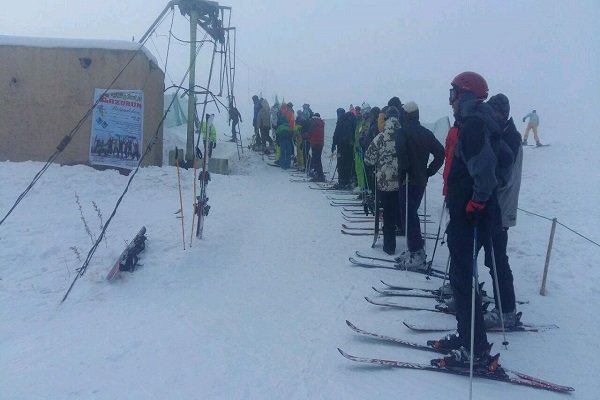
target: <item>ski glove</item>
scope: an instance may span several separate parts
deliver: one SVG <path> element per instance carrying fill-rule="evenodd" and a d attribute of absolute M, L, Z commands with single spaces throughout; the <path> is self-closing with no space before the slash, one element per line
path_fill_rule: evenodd
<path fill-rule="evenodd" d="M 525 122 L 526 118 L 524 118 L 523 117 L 522 122 Z"/>
<path fill-rule="evenodd" d="M 467 204 L 465 209 L 467 218 L 473 225 L 477 225 L 485 209 L 486 205 L 485 203 L 477 202 L 470 200 Z"/>
<path fill-rule="evenodd" d="M 216 148 L 216 142 L 213 142 L 212 147 L 213 149 Z"/>

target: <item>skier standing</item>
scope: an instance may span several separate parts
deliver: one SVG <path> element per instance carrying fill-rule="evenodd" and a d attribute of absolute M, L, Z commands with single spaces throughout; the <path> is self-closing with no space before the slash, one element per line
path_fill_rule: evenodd
<path fill-rule="evenodd" d="M 450 217 L 447 229 L 447 242 L 451 257 L 450 272 L 450 281 L 456 303 L 457 335 L 450 335 L 432 343 L 436 347 L 451 351 L 443 360 L 448 365 L 468 366 L 470 361 L 471 339 L 471 323 L 472 317 L 474 326 L 473 347 L 473 364 L 475 368 L 485 366 L 490 362 L 489 350 L 490 350 L 484 325 L 480 291 L 472 287 L 475 276 L 474 264 L 479 250 L 483 244 L 500 229 L 499 212 L 495 190 L 497 185 L 495 172 L 497 160 L 491 145 L 489 132 L 499 132 L 500 129 L 491 116 L 491 108 L 482 101 L 488 97 L 488 86 L 484 78 L 475 72 L 463 72 L 454 78 L 451 85 L 449 102 L 452 106 L 458 125 L 456 140 L 452 149 L 446 149 L 453 155 L 446 182 L 447 194 L 446 200 Z M 473 295 L 475 306 L 473 316 L 471 304 Z M 478 241 L 474 241 L 476 234 Z"/>
<path fill-rule="evenodd" d="M 260 150 L 265 151 L 268 142 L 270 147 L 273 147 L 273 142 L 269 134 L 270 130 L 271 122 L 271 114 L 269 105 L 266 99 L 262 99 L 261 103 L 261 107 L 258 114 L 257 119 L 257 125 L 259 129 L 261 138 L 261 142 L 264 147 Z"/>
<path fill-rule="evenodd" d="M 291 159 L 293 152 L 292 136 L 293 136 L 292 130 L 290 128 L 287 118 L 283 115 L 281 115 L 278 122 L 278 127 L 276 131 L 277 140 L 278 140 L 280 148 L 280 153 L 279 164 L 281 168 L 285 170 L 290 168 Z"/>
<path fill-rule="evenodd" d="M 207 145 L 209 158 L 212 157 L 212 150 L 216 147 L 217 135 L 215 126 L 211 122 L 210 126 L 210 130 Z M 207 130 L 207 120 L 214 116 L 214 114 L 206 114 L 206 120 L 201 122 L 201 128 L 202 140 L 203 144 L 206 140 Z"/>
<path fill-rule="evenodd" d="M 355 126 L 353 122 L 353 115 L 349 112 L 345 112 L 343 108 L 338 108 L 336 112 L 338 117 L 333 137 L 333 141 L 331 149 L 331 153 L 335 153 L 336 147 L 338 153 L 337 158 L 338 182 L 337 187 L 341 189 L 349 189 L 350 187 L 351 174 L 353 151 L 354 130 Z"/>
<path fill-rule="evenodd" d="M 364 159 L 365 164 L 376 168 L 378 198 L 380 198 L 384 210 L 383 217 L 383 234 L 384 238 L 383 251 L 390 255 L 394 255 L 396 248 L 396 226 L 398 218 L 398 189 L 399 185 L 398 170 L 399 161 L 395 147 L 396 138 L 400 125 L 399 119 L 400 113 L 397 108 L 392 106 L 387 109 L 385 123 L 384 131 L 378 134 L 369 146 L 365 154 Z"/>
<path fill-rule="evenodd" d="M 314 182 L 324 182 L 325 180 L 321 159 L 324 142 L 324 122 L 320 117 L 320 113 L 315 113 L 310 121 L 310 130 L 308 134 L 308 138 L 310 145 L 312 157 L 311 158 L 311 166 L 315 172 L 315 176 L 310 180 Z"/>
<path fill-rule="evenodd" d="M 418 106 L 415 102 L 411 101 L 402 106 L 404 111 L 402 122 L 402 127 L 396 141 L 396 149 L 398 153 L 400 189 L 399 194 L 400 223 L 404 227 L 407 238 L 408 248 L 400 258 L 399 262 L 410 268 L 426 268 L 426 257 L 418 212 L 427 184 L 428 178 L 436 174 L 444 162 L 444 148 L 431 131 L 423 127 L 419 121 L 419 111 Z M 429 163 L 429 155 L 433 155 L 434 159 Z M 408 172 L 408 182 L 404 181 Z"/>
<path fill-rule="evenodd" d="M 258 121 L 258 115 L 260 110 L 262 106 L 260 99 L 257 95 L 252 95 L 253 105 L 253 125 L 255 138 L 255 142 L 254 149 L 258 149 L 262 145 L 261 138 L 259 130 Z"/>
<path fill-rule="evenodd" d="M 516 314 L 515 293 L 512 273 L 507 255 L 508 229 L 516 225 L 518 198 L 520 189 L 522 168 L 523 152 L 521 144 L 521 137 L 510 115 L 510 106 L 508 98 L 503 94 L 498 94 L 489 98 L 488 103 L 494 111 L 494 117 L 502 129 L 501 140 L 508 145 L 512 153 L 513 161 L 506 172 L 497 174 L 500 180 L 497 192 L 498 202 L 501 214 L 502 229 L 488 241 L 483 244 L 485 252 L 485 265 L 490 269 L 491 281 L 495 283 L 495 276 L 492 269 L 495 262 L 498 279 L 497 285 L 500 292 L 498 296 L 496 285 L 493 286 L 495 297 L 495 308 L 484 314 L 484 322 L 486 327 L 501 327 L 501 321 L 505 327 L 514 327 L 518 322 Z M 500 310 L 502 310 L 502 320 L 500 316 Z"/>

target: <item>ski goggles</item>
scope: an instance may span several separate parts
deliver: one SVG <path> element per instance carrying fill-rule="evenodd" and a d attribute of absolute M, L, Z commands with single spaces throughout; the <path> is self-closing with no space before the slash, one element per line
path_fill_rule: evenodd
<path fill-rule="evenodd" d="M 460 95 L 460 91 L 458 88 L 454 87 L 453 87 L 449 89 L 449 104 L 451 105 L 458 99 Z"/>

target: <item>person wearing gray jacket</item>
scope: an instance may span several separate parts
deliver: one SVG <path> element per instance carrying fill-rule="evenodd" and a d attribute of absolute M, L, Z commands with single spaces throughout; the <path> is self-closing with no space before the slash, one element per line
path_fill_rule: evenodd
<path fill-rule="evenodd" d="M 503 321 L 505 328 L 515 326 L 518 322 L 516 314 L 516 307 L 513 277 L 507 254 L 508 229 L 516 225 L 519 193 L 520 189 L 523 157 L 523 152 L 520 140 L 520 135 L 514 124 L 513 119 L 509 117 L 510 111 L 509 99 L 503 94 L 498 94 L 489 98 L 488 103 L 494 111 L 494 118 L 502 129 L 500 140 L 507 144 L 513 154 L 513 162 L 499 180 L 497 192 L 498 204 L 500 211 L 502 226 L 502 230 L 491 237 L 489 241 L 483 243 L 485 253 L 485 264 L 490 270 L 495 298 L 495 308 L 483 315 L 486 328 L 495 327 L 501 327 Z M 493 271 L 494 262 L 498 280 L 496 285 L 495 275 Z"/>
<path fill-rule="evenodd" d="M 532 110 L 532 112 L 523 117 L 522 121 L 524 122 L 529 119 L 523 138 L 522 144 L 527 146 L 527 141 L 529 134 L 530 130 L 533 130 L 534 137 L 535 143 L 536 141 L 536 146 L 542 146 L 541 142 L 539 141 L 538 132 L 539 120 L 539 116 L 536 112 L 536 110 Z"/>

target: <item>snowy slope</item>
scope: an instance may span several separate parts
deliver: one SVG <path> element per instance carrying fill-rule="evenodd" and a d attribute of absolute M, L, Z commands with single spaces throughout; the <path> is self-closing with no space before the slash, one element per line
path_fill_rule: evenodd
<path fill-rule="evenodd" d="M 439 374 L 362 366 L 341 358 L 336 346 L 357 355 L 425 362 L 436 355 L 360 338 L 344 325 L 347 318 L 363 328 L 422 342 L 442 335 L 410 333 L 402 324 L 403 319 L 452 319 L 448 316 L 380 309 L 365 302 L 363 296 L 377 297 L 371 288 L 381 280 L 436 289 L 440 282 L 404 272 L 355 268 L 346 260 L 356 249 L 381 255 L 381 243 L 372 251 L 369 237 L 350 237 L 339 234 L 342 219 L 338 208 L 331 207 L 323 192 L 308 189 L 305 183 L 289 183 L 289 173 L 266 165 L 258 154 L 246 152 L 238 162 L 233 144 L 220 142 L 215 153 L 236 162 L 237 175 L 213 175 L 208 188 L 212 209 L 206 221 L 205 238 L 182 250 L 181 225 L 174 213 L 179 207 L 175 167 L 147 168 L 140 170 L 89 267 L 64 304 L 58 305 L 80 264 L 72 246 L 85 258 L 90 246 L 75 199 L 77 193 L 92 234 L 98 234 L 99 220 L 91 201 L 98 205 L 105 221 L 128 180 L 114 171 L 97 171 L 84 166 L 64 167 L 52 166 L 19 207 L 0 228 L 0 398 L 6 399 L 264 399 L 467 398 L 469 379 Z M 561 227 L 557 228 L 546 297 L 538 295 L 550 226 L 548 221 L 521 212 L 517 228 L 511 229 L 509 248 L 518 297 L 531 303 L 520 307 L 526 321 L 543 324 L 556 323 L 561 328 L 541 333 L 512 333 L 508 350 L 501 348 L 502 335 L 489 335 L 506 366 L 577 388 L 571 398 L 597 399 L 600 350 L 595 344 L 600 325 L 593 309 L 600 304 L 598 261 L 600 249 Z M 600 238 L 599 211 L 594 205 L 600 195 L 598 179 L 582 173 L 596 160 L 597 144 L 555 143 L 548 148 L 526 149 L 521 207 L 558 220 L 596 240 Z M 5 163 L 0 163 L 0 211 L 4 214 L 41 166 L 40 162 Z M 150 237 L 138 270 L 109 283 L 103 278 L 112 263 L 143 224 Z M 487 381 L 474 382 L 474 399 L 559 399 L 562 395 Z M 187 243 L 189 238 L 193 181 L 192 171 L 182 171 Z M 427 207 L 437 225 L 441 203 L 440 176 L 435 176 L 428 190 Z M 393 299 L 407 304 L 432 305 L 431 299 Z M 435 264 L 445 264 L 447 249 L 441 247 Z M 326 170 L 330 168 L 326 150 L 323 162 Z M 479 276 L 490 283 L 483 266 Z"/>

